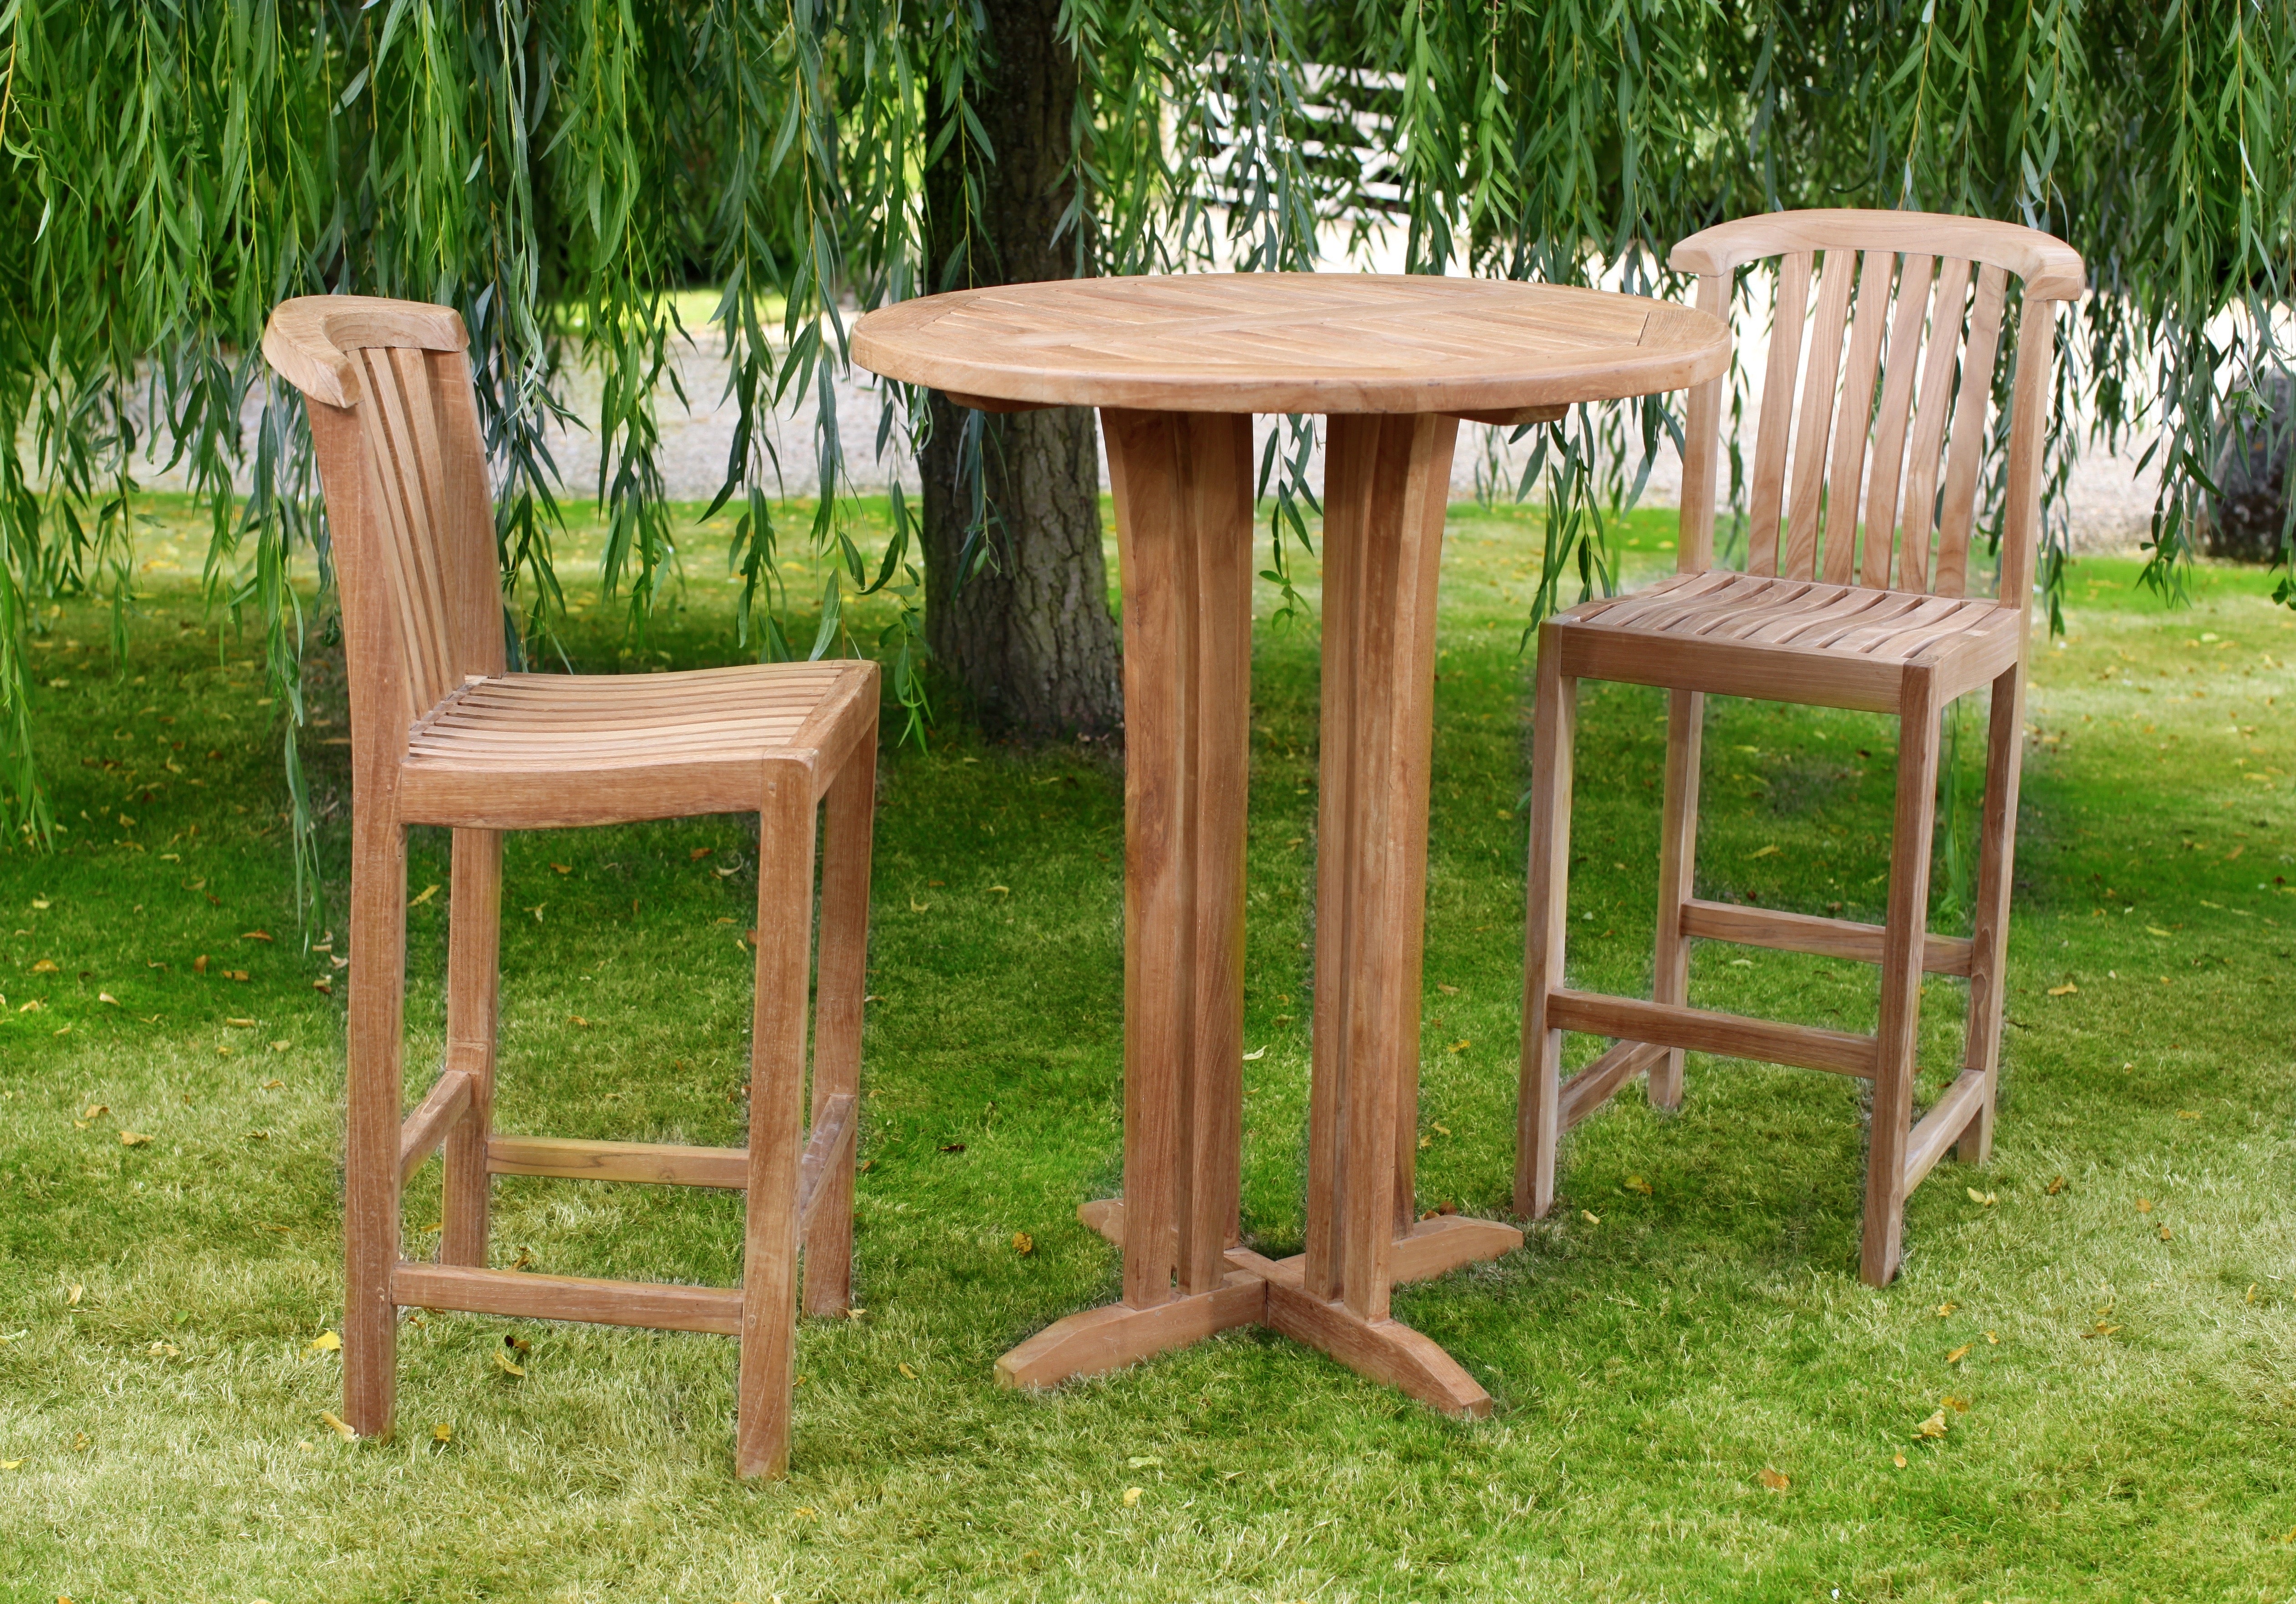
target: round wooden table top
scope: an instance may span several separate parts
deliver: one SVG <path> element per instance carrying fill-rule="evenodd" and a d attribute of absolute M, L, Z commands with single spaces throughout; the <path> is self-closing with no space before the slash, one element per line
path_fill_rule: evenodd
<path fill-rule="evenodd" d="M 1720 374 L 1728 362 L 1729 330 L 1717 317 L 1670 302 L 1570 286 L 1434 276 L 1256 272 L 1051 281 L 952 292 L 899 302 L 862 317 L 852 334 L 853 360 L 876 374 L 975 400 L 1220 413 L 1505 413 L 1682 389 Z"/>

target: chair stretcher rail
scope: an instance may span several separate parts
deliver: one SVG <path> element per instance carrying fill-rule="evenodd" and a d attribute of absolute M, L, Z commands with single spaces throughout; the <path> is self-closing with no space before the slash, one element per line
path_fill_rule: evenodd
<path fill-rule="evenodd" d="M 1784 1024 L 1673 1005 L 1559 989 L 1550 994 L 1548 1020 L 1554 1028 L 1611 1037 L 1615 1040 L 1754 1059 L 1873 1078 L 1877 1048 L 1874 1037 Z"/>
<path fill-rule="evenodd" d="M 1693 899 L 1683 904 L 1680 925 L 1683 935 L 1772 949 L 1842 958 L 1874 964 L 1882 962 L 1886 930 L 1880 925 Z M 1923 964 L 1925 971 L 1966 977 L 1971 971 L 1972 946 L 1968 939 L 1930 934 L 1925 937 Z"/>

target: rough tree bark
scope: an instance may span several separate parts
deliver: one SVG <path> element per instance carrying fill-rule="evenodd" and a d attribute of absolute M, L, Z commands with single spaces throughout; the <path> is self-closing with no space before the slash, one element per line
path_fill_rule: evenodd
<path fill-rule="evenodd" d="M 927 643 L 942 672 L 955 681 L 981 724 L 993 730 L 1042 735 L 1112 730 L 1120 720 L 1120 666 L 1101 546 L 1095 417 L 1088 408 L 1061 408 L 986 417 L 980 449 L 990 522 L 988 560 L 959 586 L 958 569 L 972 504 L 959 477 L 960 440 L 968 414 L 933 394 L 931 438 L 922 456 Z M 937 290 L 1075 277 L 1075 238 L 1053 239 L 1071 191 L 1065 172 L 1078 80 L 1076 62 L 1055 36 L 1061 0 L 986 0 L 989 61 L 972 98 L 996 159 L 983 170 L 983 213 L 968 236 L 960 165 L 964 137 L 952 138 L 925 180 L 929 283 Z"/>

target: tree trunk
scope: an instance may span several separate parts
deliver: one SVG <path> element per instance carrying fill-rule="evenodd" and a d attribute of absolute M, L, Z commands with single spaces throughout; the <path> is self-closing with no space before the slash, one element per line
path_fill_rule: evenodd
<path fill-rule="evenodd" d="M 1041 735 L 1112 730 L 1120 720 L 1119 662 L 1102 553 L 1095 419 L 1089 408 L 1061 408 L 982 417 L 980 451 L 988 516 L 982 558 L 960 586 L 958 574 L 973 511 L 959 461 L 968 412 L 931 396 L 931 434 L 922 456 L 926 638 L 933 657 L 988 729 Z M 981 172 L 982 210 L 968 236 L 963 184 L 964 134 L 950 138 L 925 179 L 928 284 L 935 291 L 1077 276 L 1077 237 L 1053 239 L 1072 191 L 1065 172 L 1078 80 L 1076 62 L 1055 36 L 1061 0 L 986 0 L 988 61 L 969 95 L 996 157 Z M 927 90 L 929 114 L 939 116 L 939 93 Z"/>

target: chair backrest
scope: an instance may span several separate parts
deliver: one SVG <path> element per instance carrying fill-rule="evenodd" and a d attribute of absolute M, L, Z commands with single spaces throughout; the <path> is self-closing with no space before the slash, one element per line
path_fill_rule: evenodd
<path fill-rule="evenodd" d="M 1999 600 L 2021 608 L 2030 599 L 2038 524 L 2041 458 L 2049 413 L 2055 304 L 2081 293 L 2085 270 L 2079 255 L 2054 237 L 2021 226 L 1906 210 L 1812 210 L 1746 218 L 1704 230 L 1678 243 L 1669 259 L 1675 269 L 1699 275 L 1699 307 L 1726 319 L 1735 268 L 1775 258 L 1776 300 L 1748 494 L 1748 572 L 1797 579 L 1963 596 L 2010 276 L 2022 287 L 2008 431 Z M 1687 422 L 1678 566 L 1686 572 L 1711 567 L 1724 379 L 1692 392 Z"/>
<path fill-rule="evenodd" d="M 407 729 L 472 675 L 501 674 L 506 649 L 490 494 L 462 321 L 450 308 L 368 297 L 327 296 L 290 300 L 274 309 L 262 342 L 271 366 L 307 397 L 343 609 L 354 741 L 403 751 Z"/>

